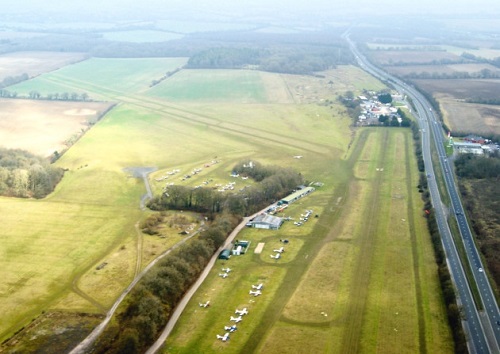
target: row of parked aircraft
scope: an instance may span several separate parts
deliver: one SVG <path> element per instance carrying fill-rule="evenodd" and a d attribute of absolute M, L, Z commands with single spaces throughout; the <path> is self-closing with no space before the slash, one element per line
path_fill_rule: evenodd
<path fill-rule="evenodd" d="M 227 332 L 223 335 L 216 334 L 216 338 L 222 340 L 220 341 L 226 342 L 230 338 L 229 335 L 237 330 L 236 324 L 242 321 L 243 317 L 248 314 L 248 310 L 246 307 L 242 309 L 235 309 L 235 313 L 238 317 L 230 316 L 230 321 L 236 323 L 229 326 L 224 326 L 224 330 Z M 257 296 L 262 294 L 261 290 L 263 289 L 263 283 L 258 283 L 260 284 L 253 285 L 249 293 L 250 295 Z"/>
<path fill-rule="evenodd" d="M 300 221 L 298 221 L 294 222 L 294 225 L 299 226 L 303 225 L 304 223 L 308 221 L 309 218 L 313 212 L 313 210 L 306 210 L 305 214 L 301 214 L 300 219 Z"/>
<path fill-rule="evenodd" d="M 261 295 L 262 293 L 261 291 L 263 287 L 263 283 L 259 283 L 261 284 L 253 285 L 252 284 L 252 288 L 249 292 L 250 295 L 257 296 Z"/>
<path fill-rule="evenodd" d="M 276 253 L 274 255 L 270 255 L 271 258 L 276 259 L 276 260 L 281 258 L 281 255 L 284 251 L 284 247 L 280 247 L 279 249 L 275 249 L 272 251 Z"/>
<path fill-rule="evenodd" d="M 228 267 L 226 268 L 222 268 L 222 273 L 219 273 L 219 276 L 225 279 L 225 278 L 229 276 L 229 274 L 231 271 L 232 270 Z"/>
<path fill-rule="evenodd" d="M 227 332 L 223 335 L 217 335 L 217 339 L 219 339 L 225 342 L 229 339 L 229 334 L 234 332 L 238 329 L 237 328 L 236 324 L 235 324 L 228 326 L 224 326 L 224 330 Z M 241 322 L 242 320 L 242 316 L 243 316 L 249 313 L 248 312 L 247 308 L 240 309 L 242 310 L 236 309 L 234 313 L 240 316 L 236 317 L 230 316 L 230 321 L 237 323 Z"/>

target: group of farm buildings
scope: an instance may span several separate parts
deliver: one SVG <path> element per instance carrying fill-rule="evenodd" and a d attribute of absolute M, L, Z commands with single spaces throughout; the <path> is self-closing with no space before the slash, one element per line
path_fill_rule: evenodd
<path fill-rule="evenodd" d="M 491 140 L 486 139 L 477 136 L 469 135 L 462 140 L 464 141 L 455 141 L 452 139 L 450 139 L 450 145 L 459 153 L 469 153 L 479 155 L 492 152 L 495 150 L 499 150 L 500 148 L 498 144 L 492 144 Z"/>
<path fill-rule="evenodd" d="M 384 104 L 377 100 L 377 95 L 374 91 L 368 92 L 372 97 L 367 97 L 363 95 L 358 96 L 358 98 L 361 102 L 360 105 L 361 113 L 358 117 L 358 121 L 360 125 L 366 125 L 379 124 L 378 120 L 381 115 L 385 115 L 391 118 L 394 116 L 397 118 L 399 123 L 402 121 L 397 112 L 398 108 L 394 107 L 390 104 Z M 404 100 L 402 95 L 392 95 L 393 100 Z"/>

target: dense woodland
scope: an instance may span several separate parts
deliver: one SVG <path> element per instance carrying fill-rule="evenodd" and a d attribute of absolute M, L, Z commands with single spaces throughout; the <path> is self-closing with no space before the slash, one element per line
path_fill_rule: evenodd
<path fill-rule="evenodd" d="M 496 284 L 497 290 L 500 285 L 500 204 L 498 197 L 500 194 L 500 157 L 498 153 L 488 157 L 480 156 L 469 154 L 460 155 L 455 161 L 456 172 L 459 177 L 459 185 L 463 200 L 463 204 L 466 211 L 475 234 L 479 247 L 485 258 L 490 273 Z"/>
<path fill-rule="evenodd" d="M 8 149 L 0 148 L 0 195 L 12 197 L 22 197 L 26 198 L 31 197 L 38 198 L 42 198 L 52 192 L 57 184 L 61 179 L 63 175 L 63 169 L 52 166 L 46 159 L 22 150 L 16 149 Z"/>
<path fill-rule="evenodd" d="M 311 46 L 302 45 L 298 46 L 284 46 L 272 49 L 230 48 L 213 48 L 197 53 L 189 59 L 188 68 L 236 69 L 241 68 L 254 68 L 264 71 L 295 74 L 312 74 L 316 72 L 331 69 L 340 64 L 348 64 L 351 59 L 348 48 L 343 46 L 333 47 Z"/>

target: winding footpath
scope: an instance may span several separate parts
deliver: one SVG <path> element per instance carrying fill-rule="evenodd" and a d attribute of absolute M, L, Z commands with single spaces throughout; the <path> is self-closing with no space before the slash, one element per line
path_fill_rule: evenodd
<path fill-rule="evenodd" d="M 174 250 L 199 233 L 203 228 L 203 224 L 201 224 L 199 229 L 195 232 L 189 236 L 185 238 L 180 242 L 172 247 L 161 254 L 156 258 L 140 273 L 122 293 L 116 301 L 108 312 L 104 320 L 79 344 L 69 353 L 72 354 L 82 354 L 87 352 L 91 346 L 106 327 L 114 314 L 116 310 L 121 303 L 124 299 L 149 270 L 156 265 L 156 263 L 167 255 L 173 250 Z"/>

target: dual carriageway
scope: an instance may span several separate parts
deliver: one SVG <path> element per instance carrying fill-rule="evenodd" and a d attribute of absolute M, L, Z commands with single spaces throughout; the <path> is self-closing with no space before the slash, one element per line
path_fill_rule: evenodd
<path fill-rule="evenodd" d="M 462 323 L 467 337 L 469 352 L 474 353 L 500 353 L 500 315 L 498 306 L 473 238 L 460 198 L 454 178 L 452 162 L 447 158 L 443 133 L 439 122 L 429 103 L 421 93 L 401 80 L 372 65 L 357 48 L 347 32 L 344 36 L 357 60 L 358 64 L 361 68 L 382 81 L 387 82 L 401 93 L 411 97 L 416 110 L 416 115 L 421 132 L 423 157 L 431 200 L 435 210 L 436 219 L 447 260 L 449 270 L 455 285 L 458 301 L 464 316 Z M 441 169 L 448 194 L 452 205 L 448 208 L 442 201 L 435 175 L 431 155 L 432 138 L 440 163 L 435 167 Z M 448 217 L 455 216 L 469 264 L 462 264 L 448 223 Z M 470 287 L 469 281 L 475 282 L 478 290 L 482 306 L 476 306 Z M 472 279 L 467 279 L 464 268 L 471 266 Z"/>

